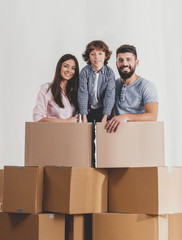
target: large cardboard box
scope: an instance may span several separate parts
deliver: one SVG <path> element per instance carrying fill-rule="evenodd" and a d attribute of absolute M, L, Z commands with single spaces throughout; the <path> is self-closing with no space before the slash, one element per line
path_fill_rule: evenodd
<path fill-rule="evenodd" d="M 0 169 L 0 203 L 2 203 L 3 197 L 3 174 L 4 170 L 2 169 Z"/>
<path fill-rule="evenodd" d="M 37 213 L 42 212 L 43 187 L 43 171 L 44 171 L 43 167 L 21 167 L 9 166 L 5 166 L 4 169 L 4 182 L 3 205 L 3 212 L 26 213 Z"/>
<path fill-rule="evenodd" d="M 133 168 L 111 169 L 109 171 L 109 212 L 136 213 L 157 214 L 180 213 L 182 212 L 182 167 L 175 167 L 171 168 L 165 167 L 149 167 L 147 168 Z"/>
<path fill-rule="evenodd" d="M 68 167 L 53 167 L 49 166 L 45 168 L 44 194 L 43 205 L 43 210 L 49 212 L 55 212 L 69 214 L 83 214 L 90 213 L 107 212 L 108 196 L 108 170 L 104 169 L 105 170 L 90 168 Z"/>
<path fill-rule="evenodd" d="M 182 213 L 177 213 L 179 214 L 171 214 L 168 216 L 169 222 L 169 229 L 168 227 L 169 240 L 181 240 L 182 238 Z"/>
<path fill-rule="evenodd" d="M 79 215 L 79 214 L 77 215 L 66 215 L 66 233 L 65 231 L 66 236 L 65 240 L 92 240 L 92 215 L 90 214 Z"/>
<path fill-rule="evenodd" d="M 166 166 L 164 155 L 164 122 L 127 122 L 120 125 L 117 132 L 113 133 L 108 133 L 105 128 L 105 124 L 101 123 L 97 123 L 96 128 L 96 134 L 97 154 L 96 167 L 100 168 L 135 167 L 161 166 Z"/>
<path fill-rule="evenodd" d="M 41 214 L 37 215 L 27 214 L 16 214 L 0 213 L 0 239 L 3 240 L 58 240 L 64 240 L 65 238 L 65 217 L 64 215 L 52 214 Z"/>
<path fill-rule="evenodd" d="M 93 240 L 147 240 L 168 240 L 168 219 L 167 215 L 162 216 L 139 214 L 125 214 L 104 213 L 100 214 L 93 214 Z"/>
<path fill-rule="evenodd" d="M 79 123 L 49 123 L 45 122 L 39 123 L 27 122 L 25 132 L 26 130 L 25 139 L 25 166 L 46 166 L 51 165 L 66 166 L 87 167 L 91 167 L 92 149 L 92 123 L 86 123 L 85 124 Z"/>

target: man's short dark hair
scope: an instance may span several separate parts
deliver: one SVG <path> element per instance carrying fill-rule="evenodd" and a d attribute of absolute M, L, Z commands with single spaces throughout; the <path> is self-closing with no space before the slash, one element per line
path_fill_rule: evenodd
<path fill-rule="evenodd" d="M 116 50 L 116 57 L 117 57 L 119 53 L 123 53 L 130 52 L 134 54 L 137 60 L 137 55 L 136 48 L 132 45 L 128 45 L 126 44 L 121 46 Z"/>

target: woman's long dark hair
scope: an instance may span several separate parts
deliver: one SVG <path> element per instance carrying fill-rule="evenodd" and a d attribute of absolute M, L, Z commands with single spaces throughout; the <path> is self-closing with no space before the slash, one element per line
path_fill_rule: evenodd
<path fill-rule="evenodd" d="M 61 95 L 62 90 L 60 85 L 61 81 L 63 81 L 61 74 L 61 70 L 62 64 L 66 61 L 71 59 L 74 60 L 76 66 L 75 73 L 72 79 L 68 80 L 67 86 L 66 89 L 66 94 L 71 104 L 75 107 L 76 111 L 78 110 L 77 97 L 78 86 L 79 76 L 79 65 L 77 60 L 75 56 L 70 54 L 64 54 L 59 60 L 57 64 L 54 78 L 49 88 L 48 87 L 48 91 L 51 89 L 52 94 L 56 103 L 62 108 L 64 108 L 65 107 L 62 101 L 62 93 Z"/>

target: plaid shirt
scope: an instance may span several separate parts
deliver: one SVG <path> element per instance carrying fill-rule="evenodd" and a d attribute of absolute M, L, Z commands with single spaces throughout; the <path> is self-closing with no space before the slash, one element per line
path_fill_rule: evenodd
<path fill-rule="evenodd" d="M 97 97 L 100 104 L 102 105 L 103 109 L 103 115 L 110 115 L 115 102 L 115 78 L 113 70 L 109 67 L 105 65 L 104 65 L 102 69 L 100 70 L 99 75 L 97 93 Z M 80 113 L 80 114 L 84 114 L 87 115 L 93 103 L 94 91 L 95 84 L 96 72 L 92 67 L 91 65 L 87 65 L 81 70 L 80 75 L 78 93 L 78 102 Z"/>

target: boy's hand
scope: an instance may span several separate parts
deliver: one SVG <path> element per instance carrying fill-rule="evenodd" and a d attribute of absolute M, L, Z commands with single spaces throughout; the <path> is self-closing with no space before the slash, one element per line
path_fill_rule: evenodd
<path fill-rule="evenodd" d="M 107 115 L 104 115 L 101 122 L 104 123 L 108 122 L 107 121 Z"/>
<path fill-rule="evenodd" d="M 82 121 L 83 123 L 87 123 L 88 122 L 87 117 L 86 115 L 82 115 Z"/>

